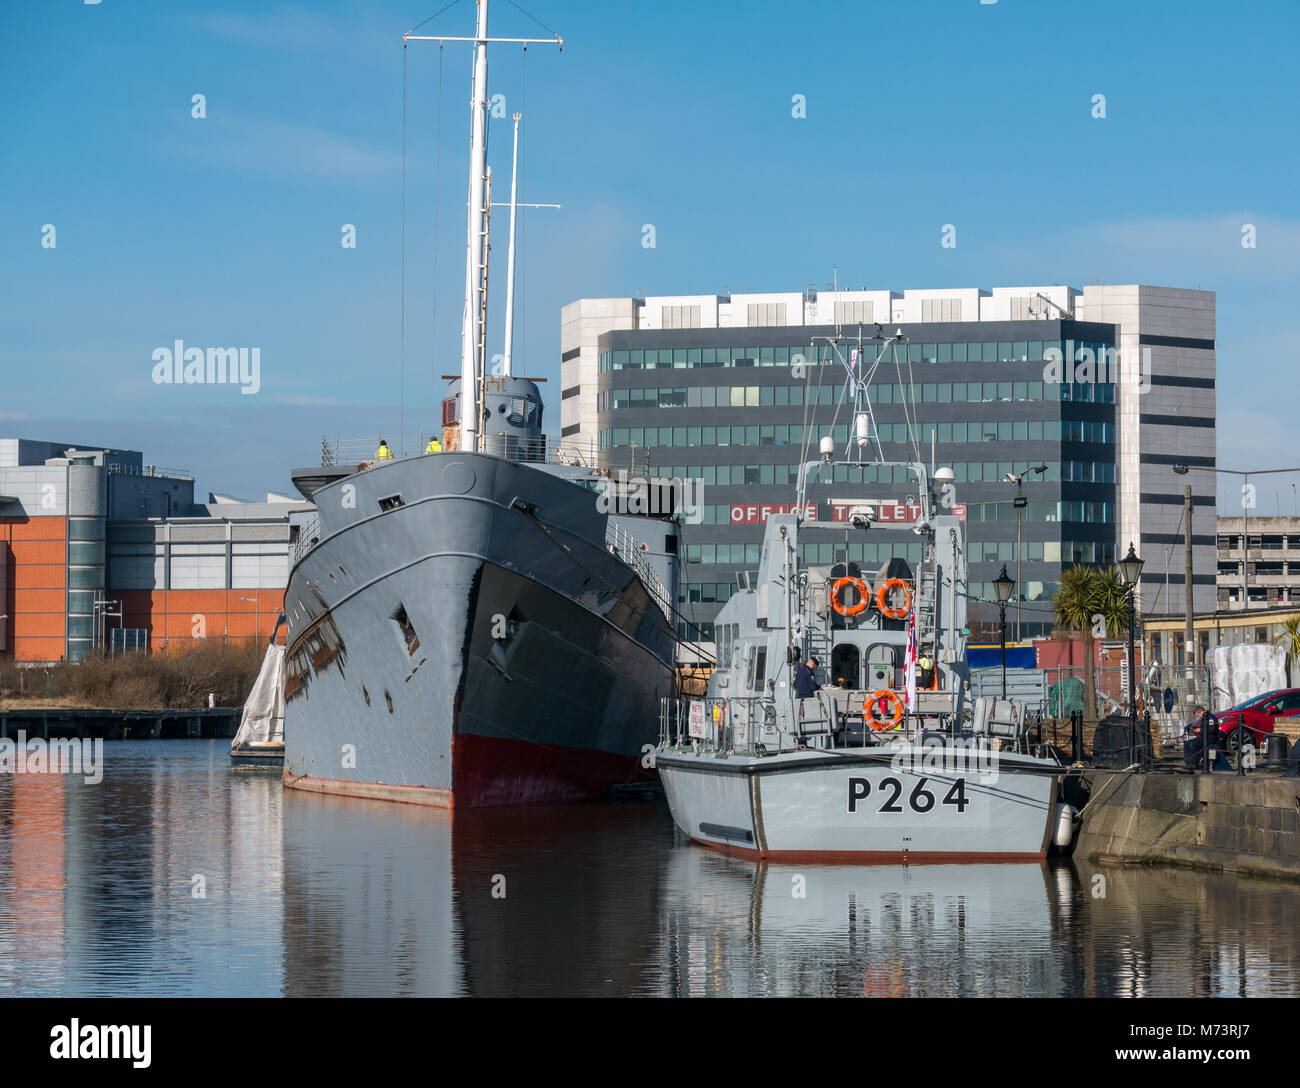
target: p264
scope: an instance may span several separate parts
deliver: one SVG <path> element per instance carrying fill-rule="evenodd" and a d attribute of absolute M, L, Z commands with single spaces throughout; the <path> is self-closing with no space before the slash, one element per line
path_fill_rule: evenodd
<path fill-rule="evenodd" d="M 966 793 L 965 778 L 958 778 L 951 785 L 941 802 L 936 802 L 935 793 L 925 787 L 930 779 L 923 777 L 918 779 L 907 798 L 907 805 L 913 812 L 926 813 L 935 808 L 936 803 L 953 806 L 960 813 L 964 813 L 965 809 L 971 802 Z M 879 782 L 881 796 L 888 794 L 877 810 L 883 813 L 902 813 L 906 810 L 899 802 L 904 790 L 902 781 L 894 777 L 886 777 Z M 865 800 L 873 793 L 871 780 L 863 777 L 849 777 L 848 782 L 848 813 L 856 813 L 859 803 Z"/>

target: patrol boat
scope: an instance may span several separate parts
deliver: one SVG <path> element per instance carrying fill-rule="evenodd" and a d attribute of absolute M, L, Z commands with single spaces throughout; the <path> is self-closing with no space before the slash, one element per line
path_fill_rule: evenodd
<path fill-rule="evenodd" d="M 1001 701 L 969 703 L 965 646 L 967 595 L 964 522 L 952 501 L 952 471 L 940 468 L 931 478 L 923 461 L 886 462 L 866 449 L 877 435 L 866 388 L 872 373 L 854 353 L 844 388 L 853 396 L 855 444 L 838 460 L 831 437 L 820 439 L 820 460 L 805 460 L 798 473 L 796 512 L 775 514 L 767 520 L 759 568 L 716 616 L 717 665 L 703 699 L 664 699 L 656 763 L 676 825 L 696 842 L 729 854 L 773 860 L 844 862 L 915 862 L 1026 860 L 1044 857 L 1051 842 L 1069 843 L 1072 813 L 1057 798 L 1064 769 L 1045 747 L 1029 744 L 1022 707 Z M 915 489 L 909 519 L 866 503 L 849 507 L 844 521 L 818 522 L 807 497 L 813 476 L 828 468 L 898 465 Z M 915 572 L 899 557 L 886 562 L 869 580 L 854 563 L 821 568 L 801 562 L 800 530 L 833 527 L 851 534 L 905 532 L 920 537 L 923 557 Z M 816 657 L 822 688 L 801 699 L 794 686 L 797 666 Z M 875 365 L 903 340 L 900 333 L 885 341 Z"/>
<path fill-rule="evenodd" d="M 486 161 L 488 0 L 478 0 L 472 102 L 468 242 L 461 373 L 442 400 L 441 452 L 366 460 L 327 450 L 321 466 L 294 471 L 295 486 L 316 505 L 316 515 L 300 523 L 285 601 L 287 618 L 284 780 L 286 787 L 448 807 L 578 799 L 649 774 L 640 764 L 654 743 L 658 701 L 674 690 L 675 637 L 668 620 L 675 594 L 677 527 L 670 517 L 673 502 L 651 501 L 649 513 L 619 514 L 621 494 L 582 451 L 548 449 L 542 429 L 542 401 L 535 381 L 484 369 L 490 186 Z"/>

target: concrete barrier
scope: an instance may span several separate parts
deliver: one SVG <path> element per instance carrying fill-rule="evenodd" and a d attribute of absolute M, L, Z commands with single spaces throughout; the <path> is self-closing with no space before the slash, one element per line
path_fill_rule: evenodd
<path fill-rule="evenodd" d="M 1085 808 L 1074 854 L 1101 863 L 1175 864 L 1189 867 L 1300 879 L 1300 780 L 1271 775 L 1090 773 L 1091 797 Z"/>

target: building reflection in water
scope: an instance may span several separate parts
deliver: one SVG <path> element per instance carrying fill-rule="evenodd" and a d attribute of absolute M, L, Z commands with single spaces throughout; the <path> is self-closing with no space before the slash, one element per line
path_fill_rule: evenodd
<path fill-rule="evenodd" d="M 61 775 L 5 775 L 0 784 L 0 994 L 17 991 L 34 994 L 56 994 L 65 973 L 65 937 L 64 898 L 66 826 L 64 781 Z"/>
<path fill-rule="evenodd" d="M 282 977 L 281 786 L 277 776 L 232 775 L 223 745 L 168 741 L 105 743 L 103 782 L 88 785 L 78 775 L 0 775 L 0 972 L 0 992 L 100 995 L 166 994 L 179 996 L 276 994 Z"/>
<path fill-rule="evenodd" d="M 1081 860 L 1075 864 L 1078 875 L 1076 911 L 1081 920 L 1069 933 L 1074 955 L 1085 967 L 1086 985 L 1080 992 L 1089 996 L 1295 996 L 1300 988 L 1300 943 L 1293 920 L 1299 890 L 1292 882 L 1172 868 L 1096 866 Z"/>

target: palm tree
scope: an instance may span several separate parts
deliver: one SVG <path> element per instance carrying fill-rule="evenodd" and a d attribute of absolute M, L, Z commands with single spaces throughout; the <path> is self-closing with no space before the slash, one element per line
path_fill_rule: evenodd
<path fill-rule="evenodd" d="M 1129 622 L 1128 592 L 1118 568 L 1112 566 L 1104 568 L 1092 568 L 1091 573 L 1096 596 L 1096 613 L 1102 616 L 1107 638 L 1127 637 Z"/>
<path fill-rule="evenodd" d="M 1053 601 L 1056 626 L 1064 632 L 1081 634 L 1084 646 L 1084 712 L 1086 720 L 1096 720 L 1095 671 L 1095 652 L 1093 642 L 1093 588 L 1090 568 L 1083 566 L 1072 566 L 1062 571 L 1060 584 Z"/>
<path fill-rule="evenodd" d="M 1287 684 L 1292 687 L 1292 663 L 1300 659 L 1300 615 L 1293 615 L 1281 623 L 1282 631 L 1275 639 L 1275 644 L 1282 646 L 1286 654 Z"/>
<path fill-rule="evenodd" d="M 1053 602 L 1056 624 L 1063 632 L 1081 634 L 1084 646 L 1084 713 L 1087 720 L 1093 721 L 1097 719 L 1094 618 L 1101 617 L 1104 638 L 1125 635 L 1128 629 L 1128 612 L 1127 593 L 1117 567 L 1101 568 L 1076 565 L 1063 570 L 1059 588 Z"/>

